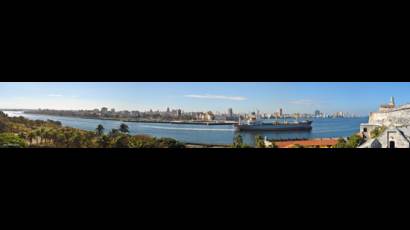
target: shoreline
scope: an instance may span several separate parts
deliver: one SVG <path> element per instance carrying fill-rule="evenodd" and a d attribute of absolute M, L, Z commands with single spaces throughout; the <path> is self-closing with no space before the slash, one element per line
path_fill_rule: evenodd
<path fill-rule="evenodd" d="M 233 125 L 239 123 L 237 122 L 224 122 L 226 121 L 220 122 L 214 122 L 188 121 L 174 121 L 154 120 L 143 120 L 121 119 L 111 118 L 95 117 L 75 116 L 62 115 L 54 114 L 50 114 L 32 113 L 22 112 L 25 114 L 39 115 L 54 116 L 62 117 L 77 118 L 88 119 L 103 120 L 107 120 L 125 122 L 146 123 L 160 123 L 175 124 L 179 124 L 200 125 Z"/>

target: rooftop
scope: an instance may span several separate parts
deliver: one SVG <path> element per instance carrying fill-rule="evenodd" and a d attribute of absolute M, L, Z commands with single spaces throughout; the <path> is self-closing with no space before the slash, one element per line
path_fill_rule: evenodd
<path fill-rule="evenodd" d="M 288 141 L 279 141 L 274 143 L 280 148 L 288 148 L 298 144 L 299 145 L 307 147 L 310 146 L 332 146 L 337 144 L 338 143 L 337 139 L 316 139 L 312 140 L 306 140 Z"/>

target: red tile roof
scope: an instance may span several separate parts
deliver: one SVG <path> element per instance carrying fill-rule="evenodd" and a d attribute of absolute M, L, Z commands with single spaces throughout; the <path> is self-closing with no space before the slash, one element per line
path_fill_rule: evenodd
<path fill-rule="evenodd" d="M 307 140 L 289 141 L 279 141 L 274 143 L 280 148 L 288 148 L 298 144 L 299 145 L 306 147 L 313 146 L 332 146 L 338 143 L 337 139 L 315 139 L 311 140 Z"/>

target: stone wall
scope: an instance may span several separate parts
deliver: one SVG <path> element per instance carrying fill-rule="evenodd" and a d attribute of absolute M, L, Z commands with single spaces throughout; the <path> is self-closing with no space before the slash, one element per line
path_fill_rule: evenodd
<path fill-rule="evenodd" d="M 369 124 L 376 125 L 381 125 L 388 126 L 392 125 L 397 126 L 409 125 L 410 123 L 410 110 L 409 108 L 405 108 L 403 109 L 399 109 L 389 112 L 374 112 L 370 114 L 369 119 Z"/>

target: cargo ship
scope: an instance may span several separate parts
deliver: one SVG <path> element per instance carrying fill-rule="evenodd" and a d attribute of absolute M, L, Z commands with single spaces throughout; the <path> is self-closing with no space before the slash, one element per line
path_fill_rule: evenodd
<path fill-rule="evenodd" d="M 239 123 L 234 125 L 235 129 L 239 131 L 310 131 L 312 128 L 311 123 L 312 125 L 312 121 L 307 120 L 305 121 L 297 121 L 291 122 L 285 121 L 281 122 L 277 121 L 268 123 L 263 120 L 264 119 L 259 119 L 258 120 L 256 116 L 251 116 L 248 120 L 244 121 L 239 121 Z"/>

